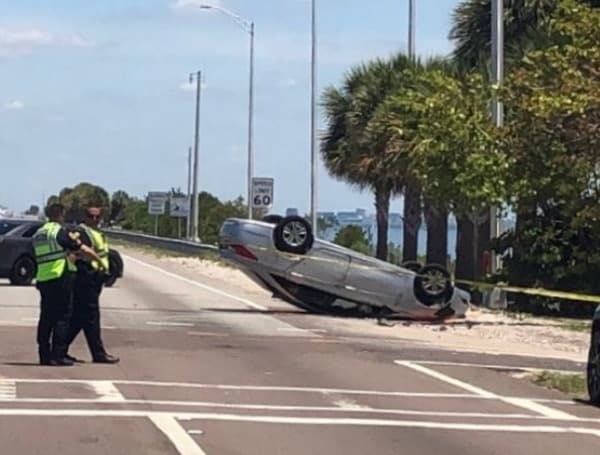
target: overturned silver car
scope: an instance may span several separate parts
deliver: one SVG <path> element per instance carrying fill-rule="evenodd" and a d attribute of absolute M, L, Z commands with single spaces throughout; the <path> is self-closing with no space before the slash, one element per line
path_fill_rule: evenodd
<path fill-rule="evenodd" d="M 470 295 L 453 286 L 448 273 L 442 266 L 428 265 L 417 270 L 401 267 L 369 257 L 331 243 L 314 238 L 312 227 L 304 218 L 269 216 L 262 221 L 239 219 L 227 219 L 220 228 L 219 247 L 221 256 L 238 267 L 259 285 L 272 292 L 274 296 L 310 312 L 360 317 L 387 316 L 416 320 L 442 320 L 454 317 L 464 317 L 469 305 Z"/>

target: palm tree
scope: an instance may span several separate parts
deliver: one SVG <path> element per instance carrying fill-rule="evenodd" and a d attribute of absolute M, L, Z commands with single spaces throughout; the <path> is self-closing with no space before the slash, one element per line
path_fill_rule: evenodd
<path fill-rule="evenodd" d="M 402 53 L 388 60 L 379 59 L 353 68 L 346 76 L 341 89 L 330 87 L 324 93 L 323 100 L 327 121 L 327 130 L 321 144 L 321 153 L 327 168 L 332 175 L 362 189 L 369 188 L 374 192 L 377 217 L 377 238 L 376 257 L 387 260 L 388 250 L 389 206 L 392 195 L 400 191 L 403 183 L 401 175 L 395 175 L 389 171 L 383 158 L 386 152 L 385 143 L 373 140 L 372 136 L 368 134 L 369 123 L 379 107 L 402 83 L 404 71 L 412 66 L 410 59 Z"/>

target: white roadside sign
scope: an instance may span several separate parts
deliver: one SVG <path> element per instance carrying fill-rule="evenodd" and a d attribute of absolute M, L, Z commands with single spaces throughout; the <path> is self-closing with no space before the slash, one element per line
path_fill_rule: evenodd
<path fill-rule="evenodd" d="M 189 216 L 190 212 L 190 198 L 183 196 L 185 197 L 172 197 L 170 201 L 170 216 L 174 217 L 178 217 L 185 218 Z"/>
<path fill-rule="evenodd" d="M 151 215 L 164 215 L 166 210 L 166 203 L 169 198 L 168 193 L 164 192 L 148 192 L 148 213 Z"/>
<path fill-rule="evenodd" d="M 252 183 L 252 204 L 253 208 L 268 208 L 272 207 L 274 199 L 274 178 L 253 178 Z"/>

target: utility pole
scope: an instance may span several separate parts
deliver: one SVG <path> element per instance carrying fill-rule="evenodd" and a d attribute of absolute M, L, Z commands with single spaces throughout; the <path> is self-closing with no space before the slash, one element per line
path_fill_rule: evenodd
<path fill-rule="evenodd" d="M 190 209 L 191 211 L 192 193 L 191 195 L 192 189 L 192 147 L 188 147 L 188 170 L 187 191 L 188 203 L 189 203 L 187 220 L 186 221 L 186 235 L 188 239 L 191 239 L 191 216 Z"/>
<path fill-rule="evenodd" d="M 410 58 L 413 59 L 415 58 L 416 49 L 415 44 L 415 31 L 416 13 L 415 0 L 409 0 L 409 25 L 408 48 L 408 53 Z"/>
<path fill-rule="evenodd" d="M 316 105 L 317 93 L 317 21 L 316 0 L 312 0 L 312 47 L 311 70 L 311 205 L 311 222 L 314 232 L 318 234 L 317 205 L 317 179 L 318 175 L 317 148 L 317 109 Z"/>
<path fill-rule="evenodd" d="M 502 85 L 504 78 L 504 18 L 503 20 L 504 6 L 502 0 L 492 0 L 492 16 L 491 57 L 492 77 L 493 83 L 498 86 Z M 496 127 L 502 127 L 504 124 L 504 115 L 503 104 L 495 97 L 492 106 L 492 119 Z M 496 207 L 492 207 L 490 215 L 490 236 L 492 239 L 498 237 L 500 230 L 500 222 L 499 209 Z M 496 256 L 492 251 L 491 258 L 491 272 L 496 273 L 499 264 Z"/>
<path fill-rule="evenodd" d="M 199 140 L 200 118 L 201 87 L 202 81 L 202 71 L 197 71 L 199 72 L 190 74 L 190 83 L 192 83 L 195 77 L 197 86 L 196 89 L 196 104 L 195 127 L 194 156 L 193 170 L 192 187 L 192 206 L 191 215 L 192 219 L 191 226 L 192 236 L 191 241 L 199 241 L 198 232 L 198 226 L 199 218 L 198 207 L 199 203 L 198 198 L 198 176 L 199 154 Z"/>
<path fill-rule="evenodd" d="M 249 87 L 249 108 L 248 143 L 248 173 L 247 178 L 248 190 L 248 218 L 253 219 L 252 183 L 254 172 L 254 148 L 253 144 L 254 138 L 254 50 L 255 28 L 254 22 L 250 22 L 250 27 L 250 76 Z"/>

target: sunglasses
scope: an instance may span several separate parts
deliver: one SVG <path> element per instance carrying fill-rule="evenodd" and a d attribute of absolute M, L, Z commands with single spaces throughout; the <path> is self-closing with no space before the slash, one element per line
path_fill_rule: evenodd
<path fill-rule="evenodd" d="M 87 217 L 88 219 L 97 220 L 101 218 L 101 216 L 99 215 L 87 215 Z"/>

